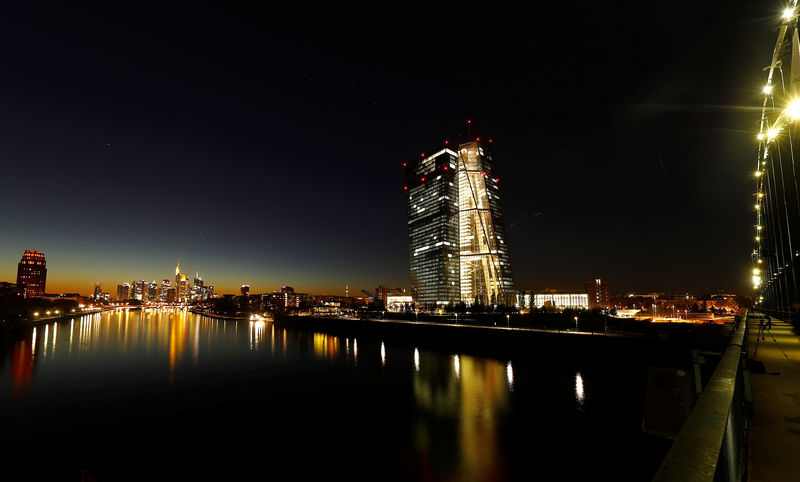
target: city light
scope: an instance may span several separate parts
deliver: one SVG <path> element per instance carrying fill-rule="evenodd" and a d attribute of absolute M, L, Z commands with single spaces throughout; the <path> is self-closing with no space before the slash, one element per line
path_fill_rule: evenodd
<path fill-rule="evenodd" d="M 756 171 L 755 174 L 756 177 L 758 177 L 762 175 L 762 171 Z"/>
<path fill-rule="evenodd" d="M 763 140 L 765 138 L 764 134 L 760 132 L 760 133 L 756 134 L 758 135 L 756 136 L 758 140 Z"/>
<path fill-rule="evenodd" d="M 767 136 L 768 140 L 772 140 L 778 136 L 779 130 L 777 127 L 770 127 L 767 132 Z"/>
<path fill-rule="evenodd" d="M 794 9 L 790 7 L 784 10 L 782 14 L 782 18 L 785 20 L 789 20 L 793 17 L 794 13 Z"/>
<path fill-rule="evenodd" d="M 796 99 L 790 103 L 786 110 L 786 112 L 792 120 L 800 119 L 800 99 Z"/>
<path fill-rule="evenodd" d="M 763 93 L 768 95 L 771 94 L 772 90 L 772 85 L 768 84 L 763 87 Z"/>

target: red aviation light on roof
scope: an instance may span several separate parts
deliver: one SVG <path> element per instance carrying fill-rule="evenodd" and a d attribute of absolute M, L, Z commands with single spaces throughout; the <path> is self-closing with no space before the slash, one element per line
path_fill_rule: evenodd
<path fill-rule="evenodd" d="M 468 119 L 467 122 L 467 124 L 471 124 L 471 120 Z"/>
<path fill-rule="evenodd" d="M 487 175 L 487 172 L 486 171 L 482 171 L 482 175 L 485 176 Z"/>
<path fill-rule="evenodd" d="M 494 140 L 490 138 L 488 141 L 490 143 L 494 142 L 492 141 Z"/>
<path fill-rule="evenodd" d="M 406 167 L 407 166 L 407 162 L 403 162 L 403 167 Z"/>
<path fill-rule="evenodd" d="M 443 168 L 444 171 L 447 171 L 448 170 L 448 166 L 446 165 L 444 165 Z"/>
<path fill-rule="evenodd" d="M 408 186 L 406 186 L 408 185 L 404 186 L 404 190 L 408 190 Z"/>
<path fill-rule="evenodd" d="M 498 182 L 501 180 L 498 178 L 493 179 L 496 181 L 494 182 Z"/>
<path fill-rule="evenodd" d="M 424 177 L 421 177 L 421 181 L 424 182 L 426 181 L 426 177 L 422 176 Z"/>
<path fill-rule="evenodd" d="M 448 145 L 449 143 L 448 139 L 447 141 L 446 139 L 444 142 L 445 145 Z"/>
<path fill-rule="evenodd" d="M 425 152 L 421 153 L 421 157 L 425 157 L 425 153 L 423 153 Z"/>
<path fill-rule="evenodd" d="M 480 137 L 477 137 L 476 140 L 478 143 L 480 141 Z"/>

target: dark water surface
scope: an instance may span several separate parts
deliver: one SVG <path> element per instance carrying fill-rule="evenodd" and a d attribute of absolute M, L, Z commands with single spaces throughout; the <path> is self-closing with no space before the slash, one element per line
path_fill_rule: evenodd
<path fill-rule="evenodd" d="M 41 326 L 21 334 L 3 333 L 0 348 L 0 415 L 4 475 L 13 471 L 29 480 L 77 480 L 86 468 L 98 481 L 137 480 L 282 480 L 286 478 L 448 480 L 568 480 L 602 476 L 616 480 L 650 480 L 670 445 L 641 432 L 647 364 L 607 362 L 601 356 L 582 362 L 564 352 L 545 363 L 518 353 L 502 359 L 389 344 L 378 339 L 350 338 L 280 329 L 271 323 L 230 321 L 201 317 L 181 310 L 152 310 L 95 314 Z"/>

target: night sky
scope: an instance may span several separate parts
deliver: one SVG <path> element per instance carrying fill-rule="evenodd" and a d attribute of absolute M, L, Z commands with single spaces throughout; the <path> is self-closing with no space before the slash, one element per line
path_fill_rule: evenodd
<path fill-rule="evenodd" d="M 220 292 L 235 292 L 243 282 L 259 293 L 288 284 L 303 292 L 343 294 L 347 282 L 352 290 L 409 286 L 403 162 L 444 142 L 466 140 L 466 119 L 473 120 L 472 136 L 492 137 L 517 288 L 581 289 L 590 277 L 608 278 L 613 293 L 684 290 L 748 292 L 753 229 L 753 165 L 760 98 L 782 4 L 771 2 L 683 2 L 562 4 L 521 11 L 514 7 L 397 3 L 306 5 L 290 8 L 236 6 L 212 8 L 110 3 L 103 7 L 5 11 L 0 20 L 0 280 L 15 281 L 17 263 L 25 249 L 41 249 L 48 260 L 48 292 L 89 291 L 94 280 L 113 293 L 118 282 L 171 277 L 178 257 L 185 272 L 197 271 Z"/>

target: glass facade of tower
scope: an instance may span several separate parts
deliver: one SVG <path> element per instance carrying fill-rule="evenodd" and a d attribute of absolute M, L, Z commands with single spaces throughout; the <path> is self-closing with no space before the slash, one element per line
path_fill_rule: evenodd
<path fill-rule="evenodd" d="M 458 187 L 460 258 L 460 284 L 461 300 L 468 303 L 497 304 L 514 304 L 513 279 L 506 236 L 504 216 L 499 193 L 499 181 L 494 172 L 494 163 L 489 151 L 476 141 L 459 145 L 458 158 Z"/>
<path fill-rule="evenodd" d="M 429 309 L 438 304 L 464 302 L 468 304 L 515 304 L 515 295 L 503 213 L 499 192 L 499 181 L 494 172 L 493 159 L 487 148 L 477 142 L 461 144 L 456 152 L 446 147 L 431 155 L 422 155 L 418 160 L 406 163 L 406 185 L 412 291 L 418 306 Z"/>
<path fill-rule="evenodd" d="M 423 155 L 415 161 L 406 163 L 406 186 L 412 292 L 418 304 L 429 308 L 439 304 L 454 303 L 460 300 L 459 264 L 458 259 L 458 188 L 456 184 L 457 153 L 445 147 L 431 155 Z"/>

